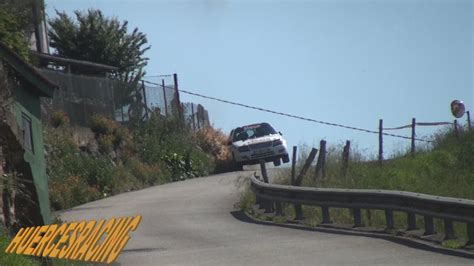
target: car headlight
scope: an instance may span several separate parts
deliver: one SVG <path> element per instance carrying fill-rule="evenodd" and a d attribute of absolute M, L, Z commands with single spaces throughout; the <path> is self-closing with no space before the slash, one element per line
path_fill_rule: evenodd
<path fill-rule="evenodd" d="M 273 146 L 276 146 L 283 145 L 283 142 L 280 140 L 274 140 L 273 142 Z"/>
<path fill-rule="evenodd" d="M 250 151 L 250 150 L 249 146 L 242 146 L 238 148 L 238 151 L 241 152 L 245 152 Z"/>

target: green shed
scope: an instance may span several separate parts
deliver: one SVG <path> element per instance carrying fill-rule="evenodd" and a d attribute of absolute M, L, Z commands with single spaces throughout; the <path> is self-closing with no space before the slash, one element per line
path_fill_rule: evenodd
<path fill-rule="evenodd" d="M 2 195 L 4 223 L 9 227 L 16 221 L 22 226 L 47 224 L 51 222 L 50 207 L 48 192 L 48 179 L 46 173 L 46 165 L 43 142 L 43 132 L 41 120 L 41 112 L 40 97 L 52 97 L 56 86 L 41 74 L 32 66 L 20 58 L 12 51 L 0 42 L 0 145 L 1 149 L 0 162 L 3 162 L 3 168 L 0 172 L 10 173 L 11 178 L 16 185 L 17 190 L 9 190 L 6 185 L 3 186 Z"/>

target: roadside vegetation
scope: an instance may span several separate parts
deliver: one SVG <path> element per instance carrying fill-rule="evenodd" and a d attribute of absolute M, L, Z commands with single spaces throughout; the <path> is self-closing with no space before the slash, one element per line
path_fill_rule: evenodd
<path fill-rule="evenodd" d="M 72 266 L 76 265 L 79 266 L 88 266 L 99 265 L 97 264 L 85 262 L 57 259 L 47 259 L 38 257 L 22 255 L 12 254 L 7 254 L 4 252 L 0 252 L 0 265 L 10 265 L 33 266 L 46 266 L 44 265 L 53 266 L 58 266 L 67 265 Z M 4 251 L 7 247 L 11 240 L 8 236 L 4 229 L 0 231 L 0 250 Z"/>
<path fill-rule="evenodd" d="M 221 171 L 227 171 L 232 169 L 230 157 L 225 142 L 225 135 L 220 131 L 209 127 L 193 132 L 172 117 L 164 117 L 158 114 L 153 114 L 150 119 L 140 124 L 136 127 L 129 128 L 102 116 L 95 116 L 91 119 L 90 128 L 94 135 L 86 144 L 81 144 L 76 140 L 73 129 L 69 124 L 65 113 L 58 112 L 53 115 L 50 124 L 46 126 L 45 143 L 47 154 L 47 172 L 50 178 L 49 184 L 51 205 L 56 210 L 64 209 L 119 193 L 140 189 L 151 186 L 198 177 Z"/>
<path fill-rule="evenodd" d="M 21 58 L 27 62 L 32 63 L 28 50 L 29 45 L 24 35 L 29 34 L 29 27 L 36 21 L 31 11 L 34 3 L 34 1 L 28 0 L 0 0 L 0 42 L 12 50 Z M 43 1 L 37 1 L 40 5 L 40 11 L 44 9 L 41 6 L 45 5 Z M 43 17 L 41 14 L 39 17 Z"/>
<path fill-rule="evenodd" d="M 436 141 L 432 146 L 425 146 L 418 151 L 414 157 L 408 151 L 400 154 L 384 162 L 382 166 L 375 161 L 368 161 L 358 150 L 351 150 L 350 162 L 346 176 L 342 175 L 342 146 L 330 147 L 327 154 L 326 179 L 314 179 L 314 168 L 304 177 L 302 185 L 310 187 L 378 189 L 408 191 L 441 196 L 470 199 L 474 199 L 474 136 L 474 131 L 464 130 L 458 138 L 453 131 L 445 130 L 437 133 L 434 137 Z M 260 219 L 278 222 L 285 222 L 294 219 L 294 209 L 292 205 L 286 204 L 284 217 L 272 217 L 257 213 L 252 208 L 255 202 L 255 195 L 248 189 L 244 189 L 241 196 L 240 207 L 245 211 Z M 365 226 L 384 228 L 385 224 L 384 211 L 364 210 L 362 214 Z M 304 223 L 310 226 L 316 226 L 322 222 L 321 208 L 317 207 L 303 206 Z M 331 218 L 335 223 L 352 224 L 352 216 L 349 210 L 345 209 L 331 208 Z M 451 240 L 442 244 L 447 247 L 459 247 L 467 235 L 465 224 L 454 223 L 455 233 L 461 240 Z M 281 170 L 274 178 L 274 183 L 290 185 L 290 168 Z M 395 226 L 398 229 L 406 228 L 406 213 L 394 212 Z M 435 219 L 436 231 L 443 232 L 442 220 Z M 419 228 L 424 228 L 423 216 L 417 216 L 417 224 Z M 303 148 L 299 158 L 307 158 L 307 149 Z M 305 161 L 301 160 L 297 164 L 297 173 Z"/>

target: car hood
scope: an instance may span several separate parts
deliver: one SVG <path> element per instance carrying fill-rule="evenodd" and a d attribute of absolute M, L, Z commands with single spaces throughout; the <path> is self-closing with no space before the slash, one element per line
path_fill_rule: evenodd
<path fill-rule="evenodd" d="M 241 141 L 233 142 L 233 145 L 237 147 L 245 146 L 255 144 L 261 143 L 268 142 L 280 139 L 283 140 L 279 134 L 275 134 L 273 135 L 269 135 L 257 138 L 248 139 L 244 141 Z"/>

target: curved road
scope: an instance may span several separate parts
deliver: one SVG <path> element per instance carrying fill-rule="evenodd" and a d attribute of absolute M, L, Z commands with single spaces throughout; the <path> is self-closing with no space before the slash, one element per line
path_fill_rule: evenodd
<path fill-rule="evenodd" d="M 127 265 L 350 265 L 474 265 L 474 260 L 445 255 L 408 247 L 382 239 L 326 233 L 265 225 L 243 221 L 237 217 L 234 206 L 239 198 L 238 185 L 248 172 L 238 172 L 218 175 L 178 182 L 122 194 L 76 207 L 61 213 L 61 219 L 71 221 L 117 217 L 142 214 L 142 221 L 137 230 L 131 233 L 131 239 L 118 259 L 116 264 Z"/>

